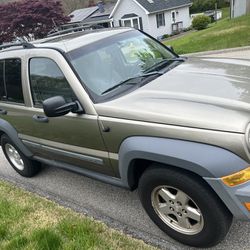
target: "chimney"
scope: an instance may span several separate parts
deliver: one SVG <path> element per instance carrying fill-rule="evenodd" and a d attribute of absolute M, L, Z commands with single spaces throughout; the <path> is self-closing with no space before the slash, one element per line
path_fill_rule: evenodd
<path fill-rule="evenodd" d="M 103 1 L 99 1 L 97 4 L 98 8 L 100 13 L 104 13 L 105 12 L 104 5 Z"/>

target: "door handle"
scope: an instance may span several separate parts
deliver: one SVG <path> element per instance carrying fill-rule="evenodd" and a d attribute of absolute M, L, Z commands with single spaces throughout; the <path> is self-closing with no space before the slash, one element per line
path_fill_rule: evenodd
<path fill-rule="evenodd" d="M 48 117 L 40 115 L 34 115 L 33 117 L 33 121 L 34 120 L 38 122 L 44 123 L 48 123 L 49 121 Z"/>
<path fill-rule="evenodd" d="M 0 109 L 0 115 L 7 115 L 8 112 L 6 110 Z"/>

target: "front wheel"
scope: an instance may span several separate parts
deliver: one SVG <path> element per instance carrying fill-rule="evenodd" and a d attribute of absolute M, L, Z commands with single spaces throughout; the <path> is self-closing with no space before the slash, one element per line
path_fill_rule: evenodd
<path fill-rule="evenodd" d="M 13 168 L 21 175 L 25 177 L 32 177 L 36 175 L 40 170 L 40 163 L 32 160 L 28 158 L 21 152 L 7 135 L 3 135 L 1 138 L 1 143 L 2 149 L 6 158 Z"/>
<path fill-rule="evenodd" d="M 140 180 L 139 185 L 139 195 L 143 206 L 150 217 L 156 225 L 171 237 L 178 241 L 191 246 L 200 247 L 210 247 L 216 245 L 225 237 L 228 232 L 232 222 L 232 215 L 217 196 L 197 177 L 171 169 L 155 166 L 145 171 Z"/>

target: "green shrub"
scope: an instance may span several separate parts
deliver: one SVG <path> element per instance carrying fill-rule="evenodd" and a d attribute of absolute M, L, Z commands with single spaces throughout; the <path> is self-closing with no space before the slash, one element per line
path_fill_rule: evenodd
<path fill-rule="evenodd" d="M 170 35 L 168 34 L 164 34 L 162 37 L 162 39 L 166 39 L 170 37 Z"/>
<path fill-rule="evenodd" d="M 193 28 L 197 30 L 207 29 L 205 28 L 207 28 L 209 23 L 211 23 L 211 18 L 207 16 L 203 15 L 199 15 L 195 17 L 194 16 L 192 23 Z"/>

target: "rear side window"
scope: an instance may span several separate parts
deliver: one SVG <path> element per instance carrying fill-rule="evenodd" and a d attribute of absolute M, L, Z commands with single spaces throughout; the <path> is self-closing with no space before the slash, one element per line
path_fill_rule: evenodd
<path fill-rule="evenodd" d="M 39 107 L 43 104 L 41 103 L 48 98 L 56 96 L 63 96 L 67 102 L 71 102 L 77 99 L 74 94 L 70 86 L 62 72 L 56 63 L 50 59 L 46 58 L 34 58 L 30 60 L 30 81 L 31 89 L 34 105 Z"/>
<path fill-rule="evenodd" d="M 4 80 L 4 74 L 3 76 L 4 72 L 4 62 L 2 61 L 0 61 L 0 100 L 3 100 L 5 95 L 5 91 Z"/>
<path fill-rule="evenodd" d="M 21 60 L 19 59 L 5 59 L 7 60 L 0 61 L 0 89 L 1 87 L 0 94 L 0 99 L 3 101 L 13 102 L 20 103 L 24 103 L 23 93 L 22 89 L 21 68 Z"/>

